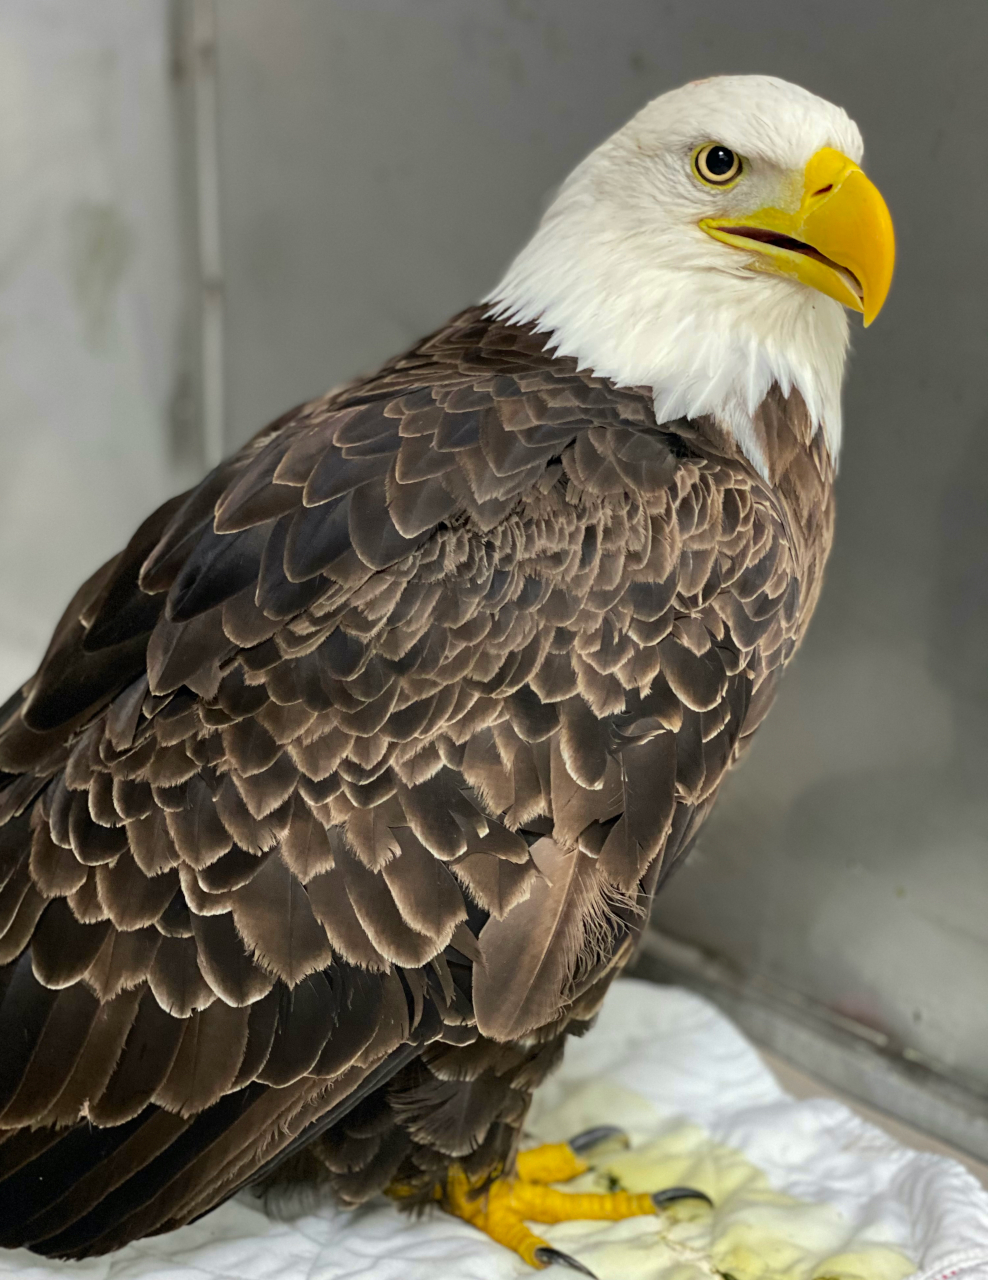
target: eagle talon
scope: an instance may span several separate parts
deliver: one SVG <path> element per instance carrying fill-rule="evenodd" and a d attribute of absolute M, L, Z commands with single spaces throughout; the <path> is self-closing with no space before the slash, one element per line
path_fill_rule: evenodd
<path fill-rule="evenodd" d="M 594 1273 L 572 1256 L 549 1246 L 542 1246 L 535 1250 L 534 1257 L 537 1263 L 543 1267 L 548 1267 L 554 1264 L 565 1266 L 581 1274 L 589 1277 L 593 1280 L 598 1280 Z"/>
<path fill-rule="evenodd" d="M 514 1175 L 498 1177 L 486 1185 L 471 1181 L 460 1167 L 452 1167 L 440 1197 L 447 1211 L 485 1232 L 490 1238 L 507 1247 L 532 1266 L 542 1268 L 558 1263 L 589 1277 L 594 1274 L 575 1259 L 555 1249 L 529 1228 L 528 1223 L 550 1224 L 578 1220 L 615 1221 L 658 1214 L 666 1204 L 681 1199 L 695 1198 L 711 1203 L 705 1194 L 690 1187 L 674 1187 L 649 1195 L 617 1190 L 610 1194 L 565 1192 L 552 1188 L 551 1183 L 568 1181 L 589 1170 L 588 1162 L 567 1143 L 546 1144 L 517 1154 Z M 624 1138 L 622 1131 L 608 1128 L 577 1137 L 597 1147 L 617 1135 Z"/>
<path fill-rule="evenodd" d="M 618 1146 L 623 1149 L 630 1147 L 630 1140 L 626 1132 L 618 1126 L 608 1125 L 603 1125 L 585 1130 L 569 1139 L 567 1144 L 577 1155 L 586 1159 L 591 1152 L 603 1147 L 613 1145 Z"/>
<path fill-rule="evenodd" d="M 675 1186 L 651 1193 L 650 1197 L 657 1210 L 667 1205 L 681 1200 L 692 1199 L 697 1199 L 706 1203 L 710 1208 L 714 1208 L 714 1202 L 707 1194 L 697 1189 L 683 1186 Z"/>

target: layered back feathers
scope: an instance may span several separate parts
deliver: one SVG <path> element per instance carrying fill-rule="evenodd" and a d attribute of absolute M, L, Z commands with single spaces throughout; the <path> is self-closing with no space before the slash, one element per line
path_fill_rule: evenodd
<path fill-rule="evenodd" d="M 648 391 L 620 388 L 546 352 L 534 328 L 493 323 L 475 308 L 371 378 L 286 415 L 190 492 L 165 505 L 73 599 L 38 674 L 7 706 L 0 736 L 0 1036 L 0 1219 L 3 1242 L 78 1257 L 190 1219 L 320 1134 L 326 1174 L 346 1197 L 360 1200 L 399 1174 L 428 1197 L 454 1153 L 482 1173 L 508 1157 L 532 1088 L 556 1058 L 561 1031 L 590 1015 L 641 926 L 641 904 L 690 839 L 728 767 L 761 718 L 814 602 L 830 529 L 831 464 L 798 397 L 772 393 L 758 419 L 774 482 L 761 480 L 713 421 L 657 423 Z"/>

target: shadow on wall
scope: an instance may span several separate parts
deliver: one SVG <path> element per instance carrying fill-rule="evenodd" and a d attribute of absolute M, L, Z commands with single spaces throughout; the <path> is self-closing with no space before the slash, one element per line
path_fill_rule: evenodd
<path fill-rule="evenodd" d="M 82 201 L 72 206 L 67 216 L 69 251 L 68 273 L 85 345 L 90 351 L 99 352 L 107 348 L 115 302 L 134 249 L 134 234 L 115 205 Z"/>
<path fill-rule="evenodd" d="M 988 504 L 985 493 L 985 479 L 988 474 L 988 414 L 971 429 L 963 451 L 944 488 L 940 507 L 939 538 L 933 606 L 929 614 L 929 655 L 931 672 L 939 685 L 950 694 L 965 749 L 954 763 L 957 776 L 972 792 L 988 787 Z M 988 867 L 988 825 L 983 829 Z"/>

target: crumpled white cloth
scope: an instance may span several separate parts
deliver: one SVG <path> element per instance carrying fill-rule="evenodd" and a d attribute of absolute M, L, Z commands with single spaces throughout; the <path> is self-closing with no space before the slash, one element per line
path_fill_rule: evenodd
<path fill-rule="evenodd" d="M 988 1275 L 988 1194 L 962 1166 L 946 1158 L 908 1150 L 834 1100 L 794 1100 L 784 1093 L 751 1045 L 717 1009 L 691 992 L 625 979 L 615 984 L 592 1033 L 568 1044 L 564 1066 L 540 1091 L 532 1114 L 531 1132 L 544 1140 L 558 1140 L 579 1125 L 611 1119 L 628 1127 L 637 1142 L 675 1132 L 703 1133 L 718 1151 L 729 1147 L 745 1167 L 760 1169 L 772 1191 L 808 1204 L 808 1216 L 777 1216 L 775 1224 L 800 1223 L 795 1236 L 821 1222 L 853 1246 L 885 1245 L 914 1262 L 916 1280 L 984 1280 Z M 180 1231 L 134 1243 L 116 1254 L 80 1263 L 49 1262 L 24 1250 L 0 1252 L 0 1272 L 30 1280 L 214 1280 L 520 1280 L 535 1273 L 470 1227 L 438 1212 L 416 1221 L 382 1200 L 352 1213 L 312 1201 L 291 1218 L 271 1217 L 248 1192 Z M 559 1247 L 578 1256 L 604 1280 L 690 1280 L 719 1274 L 692 1253 L 672 1265 L 656 1233 L 659 1219 L 643 1218 L 617 1224 L 566 1224 L 543 1232 Z M 802 1280 L 801 1264 L 777 1270 L 767 1256 L 746 1262 L 747 1277 Z M 551 1269 L 546 1275 L 573 1276 L 571 1270 Z"/>

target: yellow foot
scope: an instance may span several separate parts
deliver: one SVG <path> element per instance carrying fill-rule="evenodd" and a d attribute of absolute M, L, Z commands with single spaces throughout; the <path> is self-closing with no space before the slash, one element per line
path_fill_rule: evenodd
<path fill-rule="evenodd" d="M 559 1262 L 586 1276 L 594 1276 L 582 1263 L 549 1245 L 526 1226 L 526 1221 L 548 1224 L 580 1219 L 617 1221 L 636 1216 L 655 1215 L 666 1204 L 679 1199 L 697 1198 L 711 1203 L 705 1194 L 692 1188 L 677 1187 L 651 1194 L 631 1194 L 620 1190 L 609 1194 L 574 1194 L 554 1190 L 545 1184 L 570 1180 L 592 1168 L 592 1153 L 612 1149 L 616 1137 L 628 1144 L 619 1130 L 602 1127 L 577 1136 L 571 1142 L 547 1145 L 518 1154 L 515 1178 L 499 1177 L 479 1193 L 462 1171 L 455 1167 L 448 1176 L 444 1205 L 449 1211 L 483 1231 L 493 1239 L 517 1253 L 529 1265 L 541 1269 Z"/>

